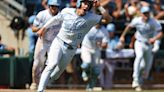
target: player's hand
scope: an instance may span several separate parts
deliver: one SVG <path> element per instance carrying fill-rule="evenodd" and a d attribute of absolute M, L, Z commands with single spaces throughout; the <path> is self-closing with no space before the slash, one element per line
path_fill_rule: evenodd
<path fill-rule="evenodd" d="M 100 1 L 98 0 L 93 0 L 93 6 L 95 7 L 99 7 L 100 5 Z"/>
<path fill-rule="evenodd" d="M 125 41 L 125 39 L 122 35 L 119 40 L 120 42 L 124 43 Z"/>
<path fill-rule="evenodd" d="M 154 38 L 150 38 L 149 41 L 150 44 L 154 44 L 155 40 Z"/>
<path fill-rule="evenodd" d="M 42 28 L 41 29 L 37 31 L 37 35 L 41 38 L 44 34 L 44 30 L 46 29 Z"/>
<path fill-rule="evenodd" d="M 120 41 L 119 41 L 115 49 L 119 50 L 124 48 L 125 43 Z"/>
<path fill-rule="evenodd" d="M 130 43 L 129 46 L 129 48 L 134 49 L 134 43 Z"/>

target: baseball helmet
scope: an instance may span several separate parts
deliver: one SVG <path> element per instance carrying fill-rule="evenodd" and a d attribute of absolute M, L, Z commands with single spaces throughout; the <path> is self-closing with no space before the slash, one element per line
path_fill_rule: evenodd
<path fill-rule="evenodd" d="M 79 8 L 80 8 L 81 4 L 81 2 L 86 1 L 90 2 L 90 5 L 89 9 L 91 9 L 93 5 L 93 0 L 77 0 L 76 7 Z"/>
<path fill-rule="evenodd" d="M 115 30 L 115 25 L 113 23 L 109 23 L 107 26 L 108 33 L 109 32 L 114 32 Z"/>
<path fill-rule="evenodd" d="M 61 0 L 48 0 L 48 5 L 60 6 L 61 2 Z"/>

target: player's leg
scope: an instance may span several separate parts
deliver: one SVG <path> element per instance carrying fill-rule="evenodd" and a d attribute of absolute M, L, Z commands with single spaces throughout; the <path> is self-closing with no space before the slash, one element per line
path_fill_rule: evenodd
<path fill-rule="evenodd" d="M 44 68 L 40 66 L 44 66 L 40 63 L 44 61 L 40 61 L 42 60 L 45 60 L 45 56 L 46 50 L 44 52 L 43 45 L 43 41 L 42 40 L 38 38 L 35 49 L 34 55 L 34 59 L 32 69 L 32 83 L 30 87 L 30 89 L 36 89 L 37 85 L 38 85 L 39 77 L 39 76 L 41 72 L 40 68 Z"/>
<path fill-rule="evenodd" d="M 64 71 L 69 63 L 71 62 L 73 57 L 75 54 L 76 50 L 75 49 L 73 50 L 65 49 L 64 51 L 67 53 L 63 53 L 62 57 L 61 58 L 60 62 L 58 62 L 58 63 L 54 70 L 53 71 L 50 76 L 52 79 L 52 76 L 54 80 L 57 80 Z"/>
<path fill-rule="evenodd" d="M 139 72 L 140 70 L 139 79 L 139 83 L 142 84 L 143 84 L 144 80 L 143 78 L 143 74 L 145 69 L 146 64 L 145 59 L 145 55 L 144 57 L 141 61 L 140 65 L 140 69 Z"/>
<path fill-rule="evenodd" d="M 114 73 L 115 65 L 115 61 L 110 61 L 112 62 L 106 61 L 105 64 L 106 65 L 105 78 L 106 82 L 105 80 L 105 88 L 107 89 L 111 88 L 113 83 L 112 84 Z"/>
<path fill-rule="evenodd" d="M 100 65 L 99 67 L 100 61 L 100 51 L 98 48 L 91 56 L 92 60 L 91 58 L 92 62 L 91 63 L 90 75 L 89 73 L 90 77 L 89 84 L 88 85 L 88 89 L 91 89 L 96 86 L 98 77 L 100 73 Z"/>
<path fill-rule="evenodd" d="M 143 75 L 144 79 L 147 79 L 149 75 L 149 73 L 151 69 L 153 61 L 153 54 L 151 50 L 152 48 L 150 46 L 149 48 L 145 53 L 145 61 L 146 61 L 144 74 Z"/>
<path fill-rule="evenodd" d="M 106 69 L 105 64 L 106 64 L 105 61 L 106 63 L 105 59 L 101 59 L 100 68 L 100 73 L 99 78 L 100 86 L 104 88 L 105 84 L 105 80 L 106 82 L 105 77 L 105 67 Z"/>
<path fill-rule="evenodd" d="M 82 46 L 81 51 L 81 56 L 82 62 L 81 66 L 82 70 L 82 77 L 84 81 L 88 81 L 88 76 L 87 72 L 89 71 L 89 67 L 91 63 L 91 59 L 92 61 L 91 56 L 91 52 L 86 48 Z"/>
<path fill-rule="evenodd" d="M 142 42 L 136 41 L 135 42 L 135 50 L 134 48 L 136 56 L 135 59 L 133 66 L 133 78 L 132 87 L 134 87 L 134 88 L 138 86 L 141 86 L 139 83 L 140 67 L 140 65 L 142 58 L 143 60 L 144 50 L 144 44 Z"/>
<path fill-rule="evenodd" d="M 55 38 L 51 45 L 50 50 L 48 54 L 48 58 L 46 64 L 47 62 L 47 65 L 43 71 L 41 76 L 39 84 L 38 89 L 39 92 L 43 92 L 43 91 L 45 88 L 47 84 L 50 77 L 50 75 L 55 67 L 56 67 L 57 64 L 60 60 L 62 56 L 63 52 L 61 47 L 62 47 L 61 43 L 62 44 L 59 40 Z"/>

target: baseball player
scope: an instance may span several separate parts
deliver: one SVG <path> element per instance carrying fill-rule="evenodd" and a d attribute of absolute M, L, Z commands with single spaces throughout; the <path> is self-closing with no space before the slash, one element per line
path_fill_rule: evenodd
<path fill-rule="evenodd" d="M 53 17 L 50 21 L 49 21 L 39 30 L 39 34 L 41 37 L 44 36 L 44 32 L 46 32 L 45 28 L 46 29 L 53 24 L 56 24 L 56 22 L 62 21 L 62 25 L 58 34 L 53 41 L 51 45 L 50 50 L 48 53 L 47 65 L 44 69 L 42 73 L 38 88 L 38 92 L 43 92 L 48 82 L 49 78 L 53 76 L 54 78 L 58 79 L 65 69 L 67 65 L 72 59 L 72 58 L 75 54 L 77 49 L 77 47 L 82 41 L 86 33 L 95 25 L 100 22 L 102 18 L 106 19 L 106 21 L 101 21 L 104 22 L 109 22 L 111 19 L 111 17 L 102 6 L 101 7 L 99 1 L 95 0 L 77 0 L 77 8 L 65 8 L 61 11 L 61 15 Z M 95 14 L 95 13 L 91 11 L 91 9 L 93 6 L 98 7 L 102 15 Z"/>
<path fill-rule="evenodd" d="M 112 82 L 114 74 L 115 64 L 115 60 L 102 59 L 103 63 L 101 65 L 100 81 L 100 86 L 105 89 L 108 89 L 112 87 Z M 111 23 L 109 23 L 106 27 L 106 28 L 108 31 L 108 36 L 109 40 L 108 41 L 108 45 L 107 49 L 112 51 L 113 53 L 115 49 L 116 50 L 117 45 L 119 41 L 119 36 L 118 38 L 115 34 L 116 28 L 115 29 L 115 24 Z"/>
<path fill-rule="evenodd" d="M 100 73 L 100 67 L 99 67 L 101 55 L 101 49 L 105 49 L 107 48 L 108 38 L 108 32 L 104 26 L 100 23 L 98 24 L 91 29 L 85 36 L 82 42 L 81 53 L 81 58 L 83 62 L 82 63 L 81 68 L 83 69 L 82 73 L 82 77 L 84 81 L 88 81 L 88 83 L 86 89 L 87 90 L 92 90 L 94 86 L 95 87 L 97 82 L 97 78 Z"/>
<path fill-rule="evenodd" d="M 141 74 L 143 77 L 144 78 L 140 80 L 142 81 L 143 79 L 147 79 L 151 68 L 152 66 L 153 61 L 148 61 L 151 62 L 149 66 L 148 64 L 145 68 L 146 63 L 145 65 L 145 61 L 143 57 L 140 64 L 141 64 L 140 67 L 141 65 L 141 69 L 142 73 L 141 71 L 142 74 Z M 153 58 L 155 53 L 160 49 L 160 46 L 161 40 L 156 40 L 153 45 L 153 48 L 151 50 L 152 54 L 152 58 Z M 135 40 L 135 36 L 133 36 L 130 43 L 129 47 L 132 48 L 134 48 L 134 43 L 136 39 Z"/>
<path fill-rule="evenodd" d="M 135 27 L 137 31 L 136 32 L 135 36 L 136 40 L 134 46 L 135 53 L 136 57 L 134 62 L 133 73 L 133 78 L 132 87 L 135 88 L 136 91 L 140 91 L 142 90 L 141 85 L 142 87 L 141 82 L 142 76 L 140 75 L 141 73 L 141 62 L 143 58 L 144 60 L 146 65 L 145 67 L 145 71 L 149 71 L 151 67 L 147 68 L 152 62 L 152 50 L 153 44 L 156 40 L 161 39 L 163 34 L 161 30 L 162 28 L 160 24 L 155 19 L 150 16 L 150 8 L 148 6 L 144 6 L 140 8 L 141 16 L 139 17 L 135 17 L 132 21 L 125 29 L 122 34 L 120 38 L 120 42 L 123 43 L 125 42 L 125 36 L 128 31 Z M 154 35 L 155 34 L 157 35 Z"/>
<path fill-rule="evenodd" d="M 46 53 L 48 52 L 53 39 L 55 38 L 58 33 L 60 26 L 61 28 L 61 23 L 59 23 L 57 24 L 47 28 L 48 31 L 45 32 L 44 34 L 45 34 L 42 38 L 38 38 L 35 48 L 34 56 L 34 60 L 32 70 L 32 83 L 30 87 L 30 89 L 36 89 L 37 87 L 38 82 L 40 78 L 41 73 L 44 67 L 45 57 Z M 49 8 L 45 10 L 39 12 L 36 17 L 34 21 L 32 29 L 33 29 L 33 32 L 38 32 L 38 31 L 48 20 L 54 16 L 56 16 L 60 14 L 58 8 L 60 4 L 60 0 L 49 0 L 48 3 Z"/>

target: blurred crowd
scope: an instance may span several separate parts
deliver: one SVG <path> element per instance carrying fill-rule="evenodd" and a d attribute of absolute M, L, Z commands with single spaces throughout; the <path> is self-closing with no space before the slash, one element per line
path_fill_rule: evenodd
<path fill-rule="evenodd" d="M 119 37 L 120 32 L 123 31 L 123 30 L 127 24 L 131 21 L 133 17 L 141 15 L 140 14 L 140 8 L 143 6 L 150 6 L 151 8 L 151 13 L 156 19 L 160 20 L 161 23 L 163 23 L 164 15 L 164 1 L 162 0 L 100 0 L 101 4 L 109 13 L 113 18 L 112 24 L 113 22 L 116 27 L 116 32 L 118 35 Z M 48 8 L 47 1 L 48 0 L 25 0 L 25 5 L 27 9 L 26 13 L 25 14 L 25 20 L 28 20 L 29 17 L 35 15 L 40 11 Z M 60 8 L 60 10 L 66 7 L 76 7 L 76 1 L 78 0 L 61 0 L 62 2 L 62 3 L 59 8 Z M 130 40 L 131 36 L 127 38 L 126 42 L 129 43 L 130 43 Z M 16 0 L 19 1 L 21 4 L 22 2 L 22 0 Z M 23 25 L 26 26 L 28 25 Z"/>

